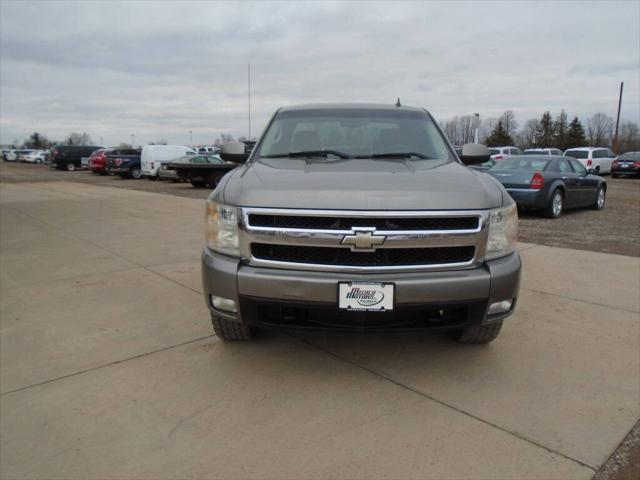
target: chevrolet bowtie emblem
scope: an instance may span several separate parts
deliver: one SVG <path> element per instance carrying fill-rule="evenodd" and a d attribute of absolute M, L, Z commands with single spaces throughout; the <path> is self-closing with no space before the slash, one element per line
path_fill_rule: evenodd
<path fill-rule="evenodd" d="M 376 247 L 384 244 L 387 236 L 381 235 L 374 235 L 376 229 L 364 230 L 352 229 L 352 232 L 344 237 L 341 243 L 343 245 L 351 245 L 351 251 L 358 252 L 371 252 L 375 251 Z"/>

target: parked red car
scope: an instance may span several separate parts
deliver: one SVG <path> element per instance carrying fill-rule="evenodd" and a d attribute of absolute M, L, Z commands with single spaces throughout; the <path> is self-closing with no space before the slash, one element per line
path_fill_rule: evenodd
<path fill-rule="evenodd" d="M 92 153 L 89 158 L 88 167 L 93 173 L 107 174 L 107 162 L 106 155 L 109 150 L 107 149 L 99 149 Z"/>
<path fill-rule="evenodd" d="M 89 158 L 88 167 L 93 173 L 105 174 L 109 173 L 109 166 L 108 157 L 114 155 L 131 155 L 140 154 L 139 150 L 131 149 L 98 149 Z"/>

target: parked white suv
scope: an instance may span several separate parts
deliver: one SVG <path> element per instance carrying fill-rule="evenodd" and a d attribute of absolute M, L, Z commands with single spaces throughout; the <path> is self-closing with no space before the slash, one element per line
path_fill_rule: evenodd
<path fill-rule="evenodd" d="M 44 150 L 34 150 L 29 153 L 24 155 L 23 160 L 25 162 L 30 163 L 43 164 L 48 156 L 48 152 Z"/>
<path fill-rule="evenodd" d="M 491 159 L 496 160 L 494 161 L 499 161 L 503 160 L 505 156 L 510 155 L 522 155 L 523 151 L 518 148 L 513 146 L 508 146 L 504 147 L 493 147 L 489 148 Z"/>
<path fill-rule="evenodd" d="M 588 171 L 598 174 L 610 173 L 613 160 L 615 160 L 616 156 L 610 149 L 602 147 L 582 147 L 565 150 L 564 156 L 575 158 L 583 164 Z"/>
<path fill-rule="evenodd" d="M 562 150 L 554 148 L 530 148 L 532 149 L 527 149 L 524 151 L 524 155 L 555 155 L 562 156 L 563 154 Z"/>

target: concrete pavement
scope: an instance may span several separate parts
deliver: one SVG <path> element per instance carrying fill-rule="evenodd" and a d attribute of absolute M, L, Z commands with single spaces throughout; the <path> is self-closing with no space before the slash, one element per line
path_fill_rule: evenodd
<path fill-rule="evenodd" d="M 199 254 L 203 239 L 203 201 L 75 183 L 0 184 L 0 477 L 5 478 L 487 478 L 590 478 L 640 417 L 640 259 L 523 244 L 521 250 L 525 267 L 519 307 L 496 342 L 487 347 L 460 346 L 437 334 L 360 335 L 268 332 L 250 344 L 226 344 L 213 336 L 200 292 Z"/>

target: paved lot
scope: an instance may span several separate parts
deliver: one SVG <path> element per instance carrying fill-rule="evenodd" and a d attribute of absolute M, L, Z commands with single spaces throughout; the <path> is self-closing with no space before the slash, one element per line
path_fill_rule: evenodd
<path fill-rule="evenodd" d="M 524 272 L 519 308 L 495 343 L 484 347 L 456 345 L 443 336 L 422 334 L 364 335 L 269 332 L 250 344 L 225 344 L 212 335 L 200 290 L 199 265 L 204 210 L 202 200 L 68 182 L 0 184 L 0 474 L 1 478 L 476 478 L 589 479 L 606 460 L 640 417 L 640 258 L 521 244 Z"/>
<path fill-rule="evenodd" d="M 531 243 L 640 257 L 640 179 L 606 177 L 609 187 L 607 206 L 602 212 L 585 209 L 568 211 L 558 220 L 547 219 L 536 213 L 520 213 L 520 241 Z M 105 186 L 168 194 L 190 198 L 205 199 L 211 191 L 207 189 L 196 189 L 187 183 L 176 184 L 170 182 L 123 180 L 119 177 L 98 175 L 85 171 L 70 172 L 53 170 L 41 165 L 19 164 L 2 162 L 0 166 L 0 181 L 16 183 L 22 182 L 71 181 L 86 184 Z"/>

